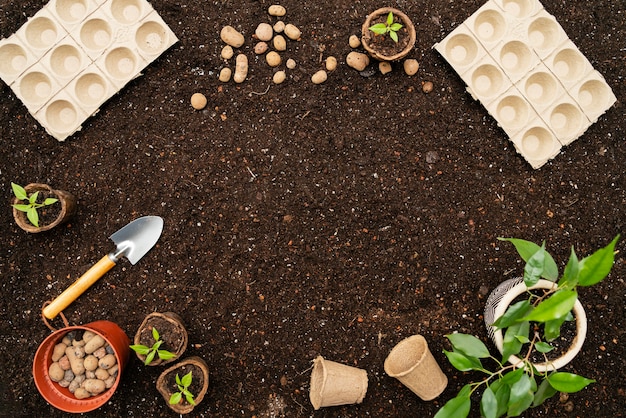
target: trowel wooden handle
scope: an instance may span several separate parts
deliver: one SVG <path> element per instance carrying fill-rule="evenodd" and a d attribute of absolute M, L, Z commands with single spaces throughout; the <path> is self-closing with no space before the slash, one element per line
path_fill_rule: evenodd
<path fill-rule="evenodd" d="M 43 309 L 43 314 L 47 319 L 52 319 L 68 306 L 101 277 L 112 268 L 115 264 L 107 254 L 101 259 L 71 285 L 66 290 Z"/>

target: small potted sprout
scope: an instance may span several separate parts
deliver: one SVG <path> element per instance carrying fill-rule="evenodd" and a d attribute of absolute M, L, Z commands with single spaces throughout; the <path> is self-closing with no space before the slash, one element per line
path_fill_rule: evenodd
<path fill-rule="evenodd" d="M 37 233 L 49 230 L 68 221 L 74 213 L 76 209 L 76 199 L 71 193 L 61 190 L 54 189 L 47 184 L 37 183 L 32 183 L 23 187 L 18 184 L 12 182 L 11 185 L 14 196 L 12 205 L 13 209 L 13 214 L 16 224 L 25 231 L 31 233 Z"/>
<path fill-rule="evenodd" d="M 208 390 L 209 378 L 209 371 L 206 363 L 201 357 L 193 356 L 178 363 L 162 372 L 157 381 L 156 385 L 157 389 L 164 399 L 169 407 L 178 414 L 186 414 L 191 412 L 204 398 Z"/>
<path fill-rule="evenodd" d="M 383 7 L 369 14 L 362 26 L 361 33 L 361 37 L 362 45 L 371 56 L 380 61 L 397 61 L 405 57 L 413 49 L 416 39 L 416 30 L 410 18 L 405 14 L 397 9 L 389 7 Z"/>
<path fill-rule="evenodd" d="M 180 316 L 173 312 L 152 312 L 144 318 L 135 335 L 134 342 L 130 347 L 136 354 L 138 358 L 148 366 L 155 366 L 170 363 L 181 357 L 187 348 L 188 340 L 188 335 L 186 329 Z"/>

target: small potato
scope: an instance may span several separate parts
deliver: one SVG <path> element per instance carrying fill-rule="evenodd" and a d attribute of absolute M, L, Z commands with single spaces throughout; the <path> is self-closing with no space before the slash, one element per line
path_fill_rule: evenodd
<path fill-rule="evenodd" d="M 292 40 L 297 40 L 301 37 L 301 32 L 295 25 L 291 24 L 287 24 L 285 27 L 284 32 L 287 37 Z"/>
<path fill-rule="evenodd" d="M 369 57 L 365 54 L 353 51 L 347 55 L 346 61 L 349 66 L 359 71 L 363 71 L 369 64 Z"/>
<path fill-rule="evenodd" d="M 282 33 L 284 31 L 285 27 L 285 23 L 282 21 L 278 21 L 274 24 L 273 28 L 274 32 L 278 33 Z"/>
<path fill-rule="evenodd" d="M 84 374 L 85 370 L 84 365 L 84 360 L 81 358 L 77 358 L 74 351 L 75 347 L 67 347 L 66 351 L 66 355 L 70 363 L 70 367 L 72 371 L 75 375 L 79 375 Z"/>
<path fill-rule="evenodd" d="M 82 388 L 83 388 L 88 392 L 95 395 L 95 394 L 99 394 L 103 392 L 106 388 L 105 382 L 97 379 L 86 379 L 82 384 Z M 75 395 L 76 397 L 76 392 Z"/>
<path fill-rule="evenodd" d="M 268 9 L 268 14 L 272 16 L 283 17 L 286 13 L 286 8 L 280 5 L 270 5 Z"/>
<path fill-rule="evenodd" d="M 257 38 L 261 41 L 268 41 L 272 39 L 273 35 L 273 28 L 270 24 L 266 23 L 260 23 L 257 27 L 255 31 L 255 34 Z"/>
<path fill-rule="evenodd" d="M 291 58 L 289 58 L 286 62 L 286 67 L 291 70 L 296 68 L 297 64 L 295 60 Z"/>
<path fill-rule="evenodd" d="M 63 343 L 58 343 L 60 344 L 56 344 L 53 350 L 52 357 L 51 357 L 53 362 L 55 362 L 59 361 L 59 359 L 65 355 L 65 350 L 67 347 L 67 345 Z"/>
<path fill-rule="evenodd" d="M 223 47 L 221 51 L 221 57 L 226 60 L 228 60 L 234 56 L 234 51 L 232 47 L 233 46 L 227 45 Z"/>
<path fill-rule="evenodd" d="M 109 378 L 110 376 L 110 375 L 107 370 L 101 369 L 103 368 L 99 368 L 95 370 L 95 374 L 96 378 L 103 381 Z"/>
<path fill-rule="evenodd" d="M 80 400 L 89 398 L 91 395 L 85 388 L 79 387 L 74 392 L 74 396 L 78 399 Z"/>
<path fill-rule="evenodd" d="M 254 50 L 255 54 L 259 55 L 263 54 L 267 51 L 269 47 L 267 43 L 262 41 L 263 42 L 259 42 L 254 46 Z"/>
<path fill-rule="evenodd" d="M 379 70 L 383 75 L 388 73 L 392 71 L 392 67 L 390 63 L 388 62 L 384 62 L 384 61 L 379 63 Z"/>
<path fill-rule="evenodd" d="M 103 337 L 99 335 L 95 335 L 85 344 L 84 348 L 84 352 L 88 354 L 91 354 L 99 348 L 104 346 L 106 342 Z"/>
<path fill-rule="evenodd" d="M 411 76 L 416 74 L 419 68 L 419 64 L 417 60 L 415 59 L 408 59 L 404 61 L 403 66 L 404 70 L 407 75 Z"/>
<path fill-rule="evenodd" d="M 227 26 L 223 27 L 220 33 L 220 37 L 224 43 L 231 46 L 235 48 L 239 48 L 244 44 L 245 40 L 244 36 L 234 28 L 228 24 Z"/>
<path fill-rule="evenodd" d="M 111 354 L 108 354 L 101 359 L 100 359 L 98 364 L 100 368 L 107 370 L 108 369 L 114 366 L 117 362 L 115 355 Z"/>
<path fill-rule="evenodd" d="M 230 79 L 232 75 L 232 71 L 230 68 L 226 67 L 222 69 L 219 74 L 219 81 L 224 82 L 228 82 Z"/>
<path fill-rule="evenodd" d="M 280 84 L 284 82 L 286 78 L 286 73 L 283 71 L 277 71 L 273 76 L 273 82 L 276 84 Z"/>
<path fill-rule="evenodd" d="M 349 44 L 351 48 L 357 48 L 361 46 L 361 41 L 359 37 L 355 35 L 351 35 L 349 38 Z"/>
<path fill-rule="evenodd" d="M 191 98 L 190 102 L 192 107 L 196 110 L 201 110 L 205 108 L 207 104 L 207 99 L 205 95 L 201 93 L 194 93 L 191 97 Z"/>
<path fill-rule="evenodd" d="M 242 83 L 246 79 L 248 71 L 248 61 L 247 56 L 243 54 L 238 54 L 236 60 L 236 64 L 235 71 L 233 79 L 234 79 L 235 83 Z"/>
<path fill-rule="evenodd" d="M 276 35 L 273 39 L 273 44 L 274 48 L 278 51 L 285 51 L 287 48 L 287 46 L 285 38 L 281 35 Z"/>
<path fill-rule="evenodd" d="M 337 67 L 337 60 L 335 57 L 331 56 L 327 57 L 325 62 L 326 70 L 330 72 L 334 71 Z"/>
<path fill-rule="evenodd" d="M 275 51 L 271 51 L 267 53 L 266 57 L 266 61 L 271 67 L 275 67 L 281 64 L 281 58 L 279 54 Z"/>
<path fill-rule="evenodd" d="M 84 362 L 83 361 L 84 366 L 87 371 L 93 371 L 97 369 L 98 367 L 98 358 L 93 355 L 88 355 L 90 356 L 85 357 Z"/>
<path fill-rule="evenodd" d="M 320 84 L 326 81 L 327 79 L 327 74 L 325 70 L 320 70 L 314 74 L 311 79 L 314 84 Z"/>
<path fill-rule="evenodd" d="M 55 382 L 59 382 L 59 381 L 63 380 L 64 376 L 65 376 L 65 372 L 60 366 L 58 362 L 53 362 L 50 366 L 48 372 L 50 379 Z"/>

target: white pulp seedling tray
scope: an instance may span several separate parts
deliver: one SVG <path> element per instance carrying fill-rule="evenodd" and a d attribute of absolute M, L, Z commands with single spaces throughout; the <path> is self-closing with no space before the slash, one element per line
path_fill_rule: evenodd
<path fill-rule="evenodd" d="M 616 98 L 605 80 L 571 41 L 554 16 L 550 15 L 537 0 L 490 0 L 434 47 L 443 56 L 466 83 L 468 92 L 486 108 L 510 138 L 518 152 L 536 169 L 557 155 L 563 146 L 570 144 L 615 103 Z"/>
<path fill-rule="evenodd" d="M 12 35 L 0 41 L 0 76 L 49 134 L 62 141 L 80 129 L 83 122 L 98 111 L 100 106 L 130 81 L 139 76 L 141 71 L 179 40 L 149 3 L 144 0 L 52 0 Z"/>

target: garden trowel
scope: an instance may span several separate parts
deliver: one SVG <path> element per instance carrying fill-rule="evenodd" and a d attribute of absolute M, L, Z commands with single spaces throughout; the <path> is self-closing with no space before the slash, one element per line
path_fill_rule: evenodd
<path fill-rule="evenodd" d="M 59 296 L 43 309 L 43 315 L 50 320 L 55 317 L 115 265 L 119 258 L 125 257 L 134 265 L 157 243 L 163 228 L 163 218 L 156 216 L 144 216 L 131 222 L 110 236 L 110 238 L 116 246 L 116 250 L 106 255 L 71 285 Z"/>

